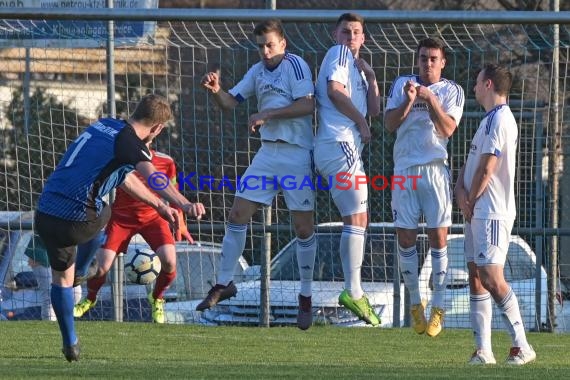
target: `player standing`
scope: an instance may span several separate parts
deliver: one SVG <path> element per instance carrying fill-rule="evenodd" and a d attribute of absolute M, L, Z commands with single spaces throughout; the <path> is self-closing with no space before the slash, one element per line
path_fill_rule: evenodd
<path fill-rule="evenodd" d="M 346 13 L 341 15 L 337 21 L 334 33 L 336 45 L 329 49 L 321 65 L 316 86 L 316 92 L 319 124 L 315 144 L 315 165 L 320 175 L 326 178 L 335 178 L 340 173 L 347 173 L 352 184 L 349 189 L 342 189 L 335 183 L 329 184 L 332 198 L 342 217 L 343 223 L 340 244 L 340 254 L 346 287 L 339 297 L 339 304 L 350 310 L 360 319 L 374 326 L 379 325 L 380 321 L 365 295 L 361 285 L 361 268 L 363 260 L 366 228 L 368 224 L 368 189 L 366 184 L 357 186 L 355 182 L 356 177 L 365 175 L 361 155 L 365 143 L 370 142 L 371 134 L 366 115 L 377 116 L 380 111 L 379 90 L 374 72 L 368 63 L 358 55 L 365 39 L 364 28 L 364 19 L 358 14 Z"/>
<path fill-rule="evenodd" d="M 470 315 L 476 346 L 476 350 L 468 363 L 473 364 L 495 364 L 491 341 L 492 298 L 499 309 L 505 325 L 511 336 L 512 344 L 506 363 L 512 365 L 522 365 L 536 360 L 536 353 L 527 340 L 518 302 L 516 295 L 504 278 L 504 266 L 509 246 L 511 232 L 516 214 L 514 187 L 518 130 L 515 118 L 507 103 L 507 99 L 512 83 L 512 75 L 505 67 L 487 63 L 478 75 L 474 89 L 476 100 L 487 111 L 470 143 L 471 148 L 466 161 L 460 172 L 455 189 L 457 202 L 465 218 L 465 254 L 469 272 L 470 296 Z"/>
<path fill-rule="evenodd" d="M 417 333 L 435 336 L 441 332 L 444 313 L 444 300 L 448 262 L 447 253 L 447 238 L 448 228 L 451 224 L 451 184 L 447 159 L 447 143 L 459 124 L 463 112 L 464 92 L 459 85 L 441 77 L 442 71 L 446 63 L 445 45 L 440 39 L 427 38 L 419 42 L 417 49 L 417 63 L 420 75 L 399 76 L 393 83 L 388 96 L 385 117 L 385 129 L 397 134 L 394 150 L 394 175 L 419 177 L 416 187 L 407 186 L 403 189 L 396 185 L 392 191 L 392 212 L 397 234 L 400 269 L 409 292 L 411 301 L 412 326 Z M 418 256 L 416 245 L 418 223 L 422 213 L 426 220 L 431 254 L 434 291 L 429 322 L 426 322 L 424 306 L 420 296 L 418 273 Z"/>
<path fill-rule="evenodd" d="M 219 302 L 234 296 L 238 292 L 232 280 L 235 266 L 245 247 L 247 224 L 260 205 L 270 205 L 278 191 L 282 191 L 288 208 L 291 212 L 297 240 L 297 256 L 300 279 L 299 305 L 297 324 L 300 329 L 308 329 L 312 323 L 312 285 L 316 248 L 313 217 L 315 196 L 312 186 L 296 186 L 281 189 L 285 177 L 298 185 L 312 177 L 312 157 L 313 140 L 312 117 L 314 110 L 314 88 L 311 72 L 306 62 L 299 56 L 286 52 L 286 41 L 282 24 L 279 20 L 271 19 L 257 24 L 253 31 L 261 60 L 250 68 L 241 81 L 227 92 L 221 88 L 219 76 L 216 72 L 207 73 L 202 80 L 203 86 L 211 92 L 217 104 L 224 109 L 232 109 L 248 98 L 255 95 L 258 102 L 258 112 L 249 116 L 249 126 L 252 132 L 259 127 L 262 145 L 242 178 L 248 178 L 247 182 L 241 184 L 237 191 L 229 214 L 222 248 L 223 252 L 216 284 L 196 309 L 200 311 L 210 308 Z"/>

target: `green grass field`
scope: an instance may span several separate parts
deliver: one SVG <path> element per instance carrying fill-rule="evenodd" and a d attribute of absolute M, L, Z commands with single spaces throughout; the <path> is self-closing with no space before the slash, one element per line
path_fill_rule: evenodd
<path fill-rule="evenodd" d="M 536 362 L 522 367 L 512 368 L 502 364 L 510 345 L 510 340 L 506 333 L 498 332 L 493 335 L 494 352 L 499 364 L 482 368 L 465 364 L 474 348 L 470 330 L 446 330 L 437 338 L 416 335 L 409 329 L 314 327 L 304 332 L 292 327 L 280 328 L 212 327 L 184 325 L 157 325 L 145 323 L 78 322 L 77 326 L 82 348 L 82 356 L 79 362 L 67 363 L 61 353 L 61 341 L 56 323 L 33 322 L 0 322 L 0 378 L 12 379 L 31 378 L 102 378 L 113 379 L 134 378 L 171 379 L 188 378 L 219 379 L 239 378 L 244 379 L 305 379 L 310 378 L 333 379 L 471 379 L 475 378 L 528 379 L 568 379 L 570 371 L 570 334 L 531 333 L 528 338 L 539 356 Z"/>

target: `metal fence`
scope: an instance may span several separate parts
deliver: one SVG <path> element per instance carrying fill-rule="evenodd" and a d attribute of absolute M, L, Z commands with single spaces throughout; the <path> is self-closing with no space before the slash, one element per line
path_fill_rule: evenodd
<path fill-rule="evenodd" d="M 168 95 L 177 116 L 174 125 L 158 139 L 157 148 L 174 157 L 180 171 L 234 179 L 245 170 L 259 146 L 259 138 L 248 136 L 245 126 L 247 115 L 255 109 L 255 101 L 248 102 L 231 113 L 221 113 L 198 83 L 204 72 L 220 68 L 225 89 L 236 83 L 258 58 L 251 34 L 255 22 L 270 17 L 280 18 L 285 24 L 289 50 L 304 57 L 316 74 L 325 52 L 334 43 L 330 33 L 341 11 L 201 9 L 116 9 L 111 12 L 101 9 L 1 9 L 0 102 L 3 106 L 1 133 L 0 211 L 32 211 L 44 181 L 67 146 L 87 123 L 104 114 L 127 115 L 134 100 L 146 92 L 159 92 Z M 562 279 L 570 278 L 570 264 L 565 253 L 570 225 L 562 211 L 570 199 L 567 194 L 570 183 L 563 175 L 568 135 L 567 101 L 569 97 L 568 62 L 570 47 L 570 12 L 471 12 L 465 11 L 409 12 L 361 10 L 366 20 L 367 40 L 362 52 L 377 74 L 382 94 L 386 94 L 396 76 L 414 72 L 416 42 L 427 36 L 438 36 L 448 44 L 448 63 L 443 75 L 464 87 L 467 99 L 463 121 L 448 145 L 453 179 L 466 158 L 467 147 L 484 112 L 475 104 L 472 91 L 476 70 L 486 62 L 501 62 L 516 74 L 510 102 L 520 128 L 516 191 L 518 215 L 513 235 L 522 237 L 536 257 L 533 270 L 533 287 L 526 290 L 534 306 L 529 320 L 535 330 L 554 330 Z M 261 264 L 266 268 L 277 253 L 288 248 L 294 237 L 283 199 L 279 196 L 271 207 L 253 217 L 245 257 L 251 266 Z M 202 187 L 198 183 L 182 189 L 189 198 L 201 200 L 208 208 L 208 220 L 190 226 L 197 240 L 215 244 L 221 241 L 226 215 L 233 198 L 232 188 Z M 385 132 L 381 118 L 371 120 L 374 140 L 363 153 L 368 174 L 391 175 L 393 136 Z M 374 238 L 368 242 L 370 265 L 375 266 L 374 254 L 387 254 L 382 271 L 398 271 L 393 266 L 393 228 L 384 224 L 369 228 Z M 323 225 L 341 220 L 326 191 L 318 192 L 316 219 L 322 232 L 340 228 Z M 390 191 L 371 192 L 370 209 L 372 223 L 391 222 Z M 267 312 L 259 318 L 266 324 L 279 320 L 274 314 L 278 305 L 264 303 L 269 297 L 265 293 L 250 301 Z M 84 48 L 73 31 L 86 31 L 84 21 L 96 22 L 100 34 L 87 33 L 80 37 L 90 45 Z M 284 279 L 266 277 L 262 289 L 283 292 Z M 394 326 L 400 322 L 400 301 L 392 299 L 390 306 Z M 3 224 L 8 248 L 11 234 L 22 226 L 21 222 Z M 398 276 L 384 276 L 383 282 L 392 284 L 394 297 L 399 297 Z M 132 306 L 126 304 L 125 315 L 130 315 L 129 307 L 145 309 L 144 296 Z M 203 317 L 175 310 L 175 314 L 186 321 Z M 141 33 L 125 36 L 126 25 Z M 110 36 L 104 32 L 111 20 L 115 28 Z M 458 211 L 453 212 L 454 224 L 463 222 Z M 188 276 L 202 276 L 202 268 L 198 273 L 187 267 Z M 173 296 L 173 303 L 192 301 Z M 323 285 L 317 292 L 334 294 Z M 323 316 L 333 306 L 323 305 Z M 451 232 L 461 234 L 459 224 Z M 188 304 L 180 304 L 180 310 L 187 310 Z M 332 282 L 343 282 L 335 275 Z M 16 274 L 12 267 L 10 282 Z M 204 285 L 212 278 L 198 281 Z"/>

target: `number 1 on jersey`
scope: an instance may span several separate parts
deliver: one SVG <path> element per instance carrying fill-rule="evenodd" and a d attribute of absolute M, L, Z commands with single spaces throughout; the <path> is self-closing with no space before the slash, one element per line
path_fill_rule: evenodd
<path fill-rule="evenodd" d="M 89 132 L 84 132 L 76 139 L 75 143 L 77 143 L 77 144 L 69 158 L 65 164 L 65 168 L 71 166 L 75 158 L 79 152 L 85 144 L 92 136 Z"/>

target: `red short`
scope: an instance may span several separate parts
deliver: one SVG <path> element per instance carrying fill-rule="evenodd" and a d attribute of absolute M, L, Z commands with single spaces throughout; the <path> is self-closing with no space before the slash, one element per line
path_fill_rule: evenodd
<path fill-rule="evenodd" d="M 113 251 L 126 253 L 131 238 L 138 233 L 142 236 L 155 253 L 160 246 L 167 244 L 174 244 L 175 242 L 169 223 L 158 215 L 156 217 L 141 224 L 126 223 L 120 218 L 111 217 L 106 227 L 106 237 L 102 247 Z"/>

